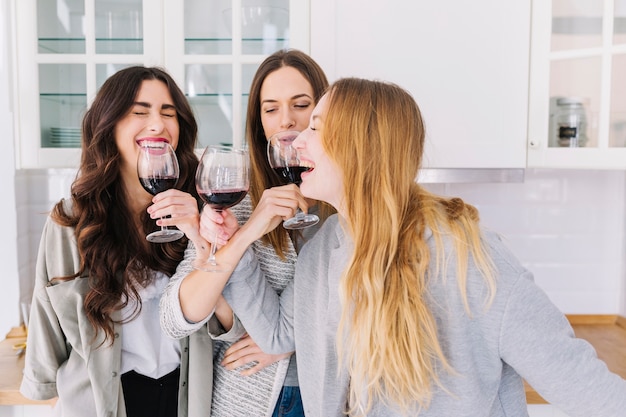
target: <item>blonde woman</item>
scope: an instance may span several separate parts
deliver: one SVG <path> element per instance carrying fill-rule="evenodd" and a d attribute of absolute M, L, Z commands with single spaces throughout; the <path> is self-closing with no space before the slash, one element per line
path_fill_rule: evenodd
<path fill-rule="evenodd" d="M 565 317 L 532 281 L 532 276 L 507 249 L 496 234 L 481 230 L 476 209 L 457 198 L 444 198 L 429 193 L 414 181 L 422 159 L 425 134 L 420 112 L 410 94 L 393 84 L 357 79 L 342 79 L 333 84 L 312 113 L 310 125 L 294 142 L 314 170 L 302 175 L 301 191 L 306 197 L 328 202 L 338 210 L 300 253 L 294 281 L 279 297 L 252 274 L 234 274 L 222 293 L 259 347 L 273 354 L 296 349 L 300 386 L 307 417 L 351 416 L 528 416 L 522 377 L 529 381 L 542 396 L 571 416 L 623 417 L 626 406 L 626 381 L 608 371 L 588 343 L 575 337 Z M 280 223 L 280 214 L 252 218 L 238 230 L 221 226 L 224 233 L 235 233 L 218 254 L 219 261 L 240 260 L 239 271 L 259 269 L 253 256 L 243 249 L 256 233 L 263 233 Z M 204 212 L 201 221 L 203 235 L 217 227 Z M 226 276 L 215 276 L 221 284 Z"/>

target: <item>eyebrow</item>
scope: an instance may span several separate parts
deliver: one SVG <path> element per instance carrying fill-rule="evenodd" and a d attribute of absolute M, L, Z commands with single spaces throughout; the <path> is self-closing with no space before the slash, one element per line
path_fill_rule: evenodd
<path fill-rule="evenodd" d="M 303 94 L 298 94 L 291 97 L 290 100 L 293 100 L 298 99 L 304 97 L 311 99 L 313 98 L 309 95 L 305 93 L 301 93 Z M 261 103 L 273 102 L 277 102 L 279 100 L 273 99 L 265 99 L 267 100 L 262 100 Z"/>
<path fill-rule="evenodd" d="M 134 102 L 134 105 L 136 105 L 147 108 L 151 108 L 153 106 L 149 103 L 145 102 Z M 171 109 L 176 110 L 176 107 L 172 104 L 163 104 L 161 107 L 162 110 Z"/>

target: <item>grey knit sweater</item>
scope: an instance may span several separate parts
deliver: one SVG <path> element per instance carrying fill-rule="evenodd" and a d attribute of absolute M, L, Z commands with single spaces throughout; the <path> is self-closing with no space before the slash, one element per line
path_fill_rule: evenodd
<path fill-rule="evenodd" d="M 485 241 L 496 267 L 497 289 L 494 301 L 487 309 L 484 305 L 486 289 L 482 278 L 470 258 L 467 289 L 472 316 L 465 311 L 453 267 L 448 268 L 447 276 L 437 276 L 432 269 L 428 287 L 428 302 L 438 325 L 439 340 L 455 374 L 441 373 L 440 378 L 445 390 L 435 387 L 430 406 L 420 412 L 413 410 L 404 416 L 505 417 L 528 417 L 522 377 L 526 379 L 544 398 L 573 417 L 624 417 L 626 413 L 626 381 L 608 371 L 606 365 L 598 359 L 592 346 L 584 340 L 575 338 L 567 319 L 550 301 L 543 291 L 533 283 L 531 273 L 520 264 L 495 234 L 485 232 Z M 336 217 L 331 217 L 300 253 L 295 278 L 278 299 L 253 272 L 258 269 L 252 253 L 245 253 L 239 267 L 250 270 L 242 281 L 232 277 L 223 294 L 259 346 L 269 352 L 297 350 L 300 387 L 307 417 L 341 417 L 346 406 L 349 378 L 344 369 L 339 369 L 336 348 L 337 325 L 341 314 L 338 291 L 341 274 L 352 251 L 352 241 L 345 234 Z M 398 417 L 403 415 L 393 405 L 375 400 L 368 417 Z M 434 252 L 434 240 L 427 234 L 427 242 Z M 450 255 L 451 241 L 445 241 L 445 251 Z M 455 258 L 450 256 L 449 265 L 455 265 Z"/>

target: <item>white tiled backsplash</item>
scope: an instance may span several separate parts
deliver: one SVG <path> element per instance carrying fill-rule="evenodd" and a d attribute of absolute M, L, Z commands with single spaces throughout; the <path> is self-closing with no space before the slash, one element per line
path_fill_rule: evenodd
<path fill-rule="evenodd" d="M 479 208 L 484 226 L 503 234 L 515 254 L 534 273 L 536 281 L 563 312 L 570 314 L 626 314 L 626 208 L 626 171 L 564 170 L 526 170 L 525 183 L 465 184 L 429 184 L 428 188 L 436 193 L 460 197 Z M 27 291 L 29 279 L 32 275 L 41 231 L 48 211 L 59 198 L 69 195 L 69 188 L 76 172 L 72 170 L 30 170 L 16 172 L 17 207 L 19 227 L 20 276 L 23 282 L 22 291 Z"/>

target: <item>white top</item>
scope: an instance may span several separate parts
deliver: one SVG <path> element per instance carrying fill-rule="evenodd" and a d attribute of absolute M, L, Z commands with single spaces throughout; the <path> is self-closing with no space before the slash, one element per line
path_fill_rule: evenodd
<path fill-rule="evenodd" d="M 133 370 L 142 375 L 157 379 L 171 372 L 180 366 L 180 342 L 166 336 L 161 329 L 159 319 L 159 301 L 165 287 L 169 281 L 169 277 L 163 273 L 155 272 L 155 277 L 152 283 L 144 288 L 140 286 L 138 291 L 142 301 L 141 312 L 132 320 L 122 324 L 122 347 L 121 370 L 122 374 Z M 125 320 L 133 315 L 137 301 L 131 299 L 128 304 L 122 311 L 122 316 Z"/>

